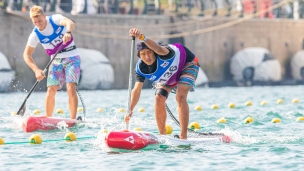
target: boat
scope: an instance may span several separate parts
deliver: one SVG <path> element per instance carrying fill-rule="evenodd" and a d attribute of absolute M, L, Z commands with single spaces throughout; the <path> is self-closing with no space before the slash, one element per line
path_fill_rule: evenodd
<path fill-rule="evenodd" d="M 112 131 L 108 133 L 105 137 L 105 141 L 106 145 L 110 148 L 118 149 L 133 150 L 139 150 L 147 147 L 151 145 L 164 145 L 185 146 L 189 146 L 197 144 L 203 144 L 223 142 L 228 143 L 232 140 L 231 139 L 230 137 L 221 133 L 205 133 L 203 134 L 199 137 L 193 138 L 189 138 L 186 140 L 175 138 L 171 136 L 163 135 L 156 135 L 152 133 L 146 132 L 136 131 L 122 130 L 120 131 Z"/>
<path fill-rule="evenodd" d="M 58 124 L 61 123 L 65 123 L 65 126 L 68 127 L 73 127 L 77 124 L 76 123 L 80 122 L 79 120 L 66 118 L 51 117 L 43 116 L 29 116 L 23 120 L 22 127 L 23 131 L 26 132 L 32 132 L 40 130 L 51 130 L 58 129 Z"/>

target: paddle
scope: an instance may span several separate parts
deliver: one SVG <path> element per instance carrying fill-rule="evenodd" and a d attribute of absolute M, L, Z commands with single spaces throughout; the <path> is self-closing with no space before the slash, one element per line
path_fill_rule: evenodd
<path fill-rule="evenodd" d="M 131 111 L 131 99 L 132 83 L 132 78 L 133 64 L 134 58 L 135 42 L 135 37 L 133 36 L 132 38 L 131 53 L 130 65 L 129 78 L 128 93 L 128 109 L 127 111 L 129 115 Z M 129 122 L 126 122 L 126 130 L 130 129 L 129 128 Z"/>
<path fill-rule="evenodd" d="M 23 116 L 25 112 L 26 108 L 26 104 L 25 106 L 27 100 L 36 87 L 40 81 L 38 80 L 37 80 L 34 85 L 30 90 L 29 94 L 26 97 L 24 101 L 19 109 L 17 113 L 17 115 L 19 115 Z M 63 45 L 63 43 L 62 43 L 56 52 L 53 57 L 47 65 L 43 71 L 43 75 L 46 75 L 46 73 L 49 67 L 57 55 L 61 49 Z"/>
<path fill-rule="evenodd" d="M 211 135 L 209 136 L 216 135 L 224 135 L 221 133 L 214 133 L 210 132 L 206 133 L 201 132 L 197 132 L 189 128 L 187 128 L 188 131 L 193 133 L 197 133 L 199 135 Z M 180 127 L 180 123 L 174 116 L 167 105 L 166 103 L 165 105 L 166 109 L 169 114 L 174 122 Z"/>

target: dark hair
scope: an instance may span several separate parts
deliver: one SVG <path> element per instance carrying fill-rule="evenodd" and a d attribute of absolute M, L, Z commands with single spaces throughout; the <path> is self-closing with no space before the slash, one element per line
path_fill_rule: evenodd
<path fill-rule="evenodd" d="M 140 56 L 139 52 L 144 49 L 151 49 L 143 42 L 138 42 L 136 46 L 137 46 L 137 56 L 140 57 Z M 167 46 L 167 45 L 160 41 L 160 42 L 157 43 L 161 46 Z"/>
<path fill-rule="evenodd" d="M 136 46 L 137 46 L 137 56 L 140 57 L 139 52 L 144 49 L 149 49 L 149 47 L 143 42 L 138 42 Z"/>

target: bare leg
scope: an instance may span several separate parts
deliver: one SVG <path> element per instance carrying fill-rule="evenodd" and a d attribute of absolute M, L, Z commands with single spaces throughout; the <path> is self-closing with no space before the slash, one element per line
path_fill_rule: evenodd
<path fill-rule="evenodd" d="M 180 135 L 180 139 L 187 139 L 187 129 L 189 121 L 189 107 L 187 101 L 187 96 L 189 91 L 191 87 L 190 86 L 186 86 L 179 84 L 177 90 L 176 96 L 176 100 L 178 104 L 178 112 L 180 123 L 180 129 L 181 127 Z"/>
<path fill-rule="evenodd" d="M 54 111 L 55 103 L 55 96 L 58 89 L 58 86 L 49 86 L 47 89 L 47 93 L 45 101 L 46 113 L 46 114 L 48 117 L 52 117 L 53 111 Z"/>
<path fill-rule="evenodd" d="M 155 97 L 155 115 L 158 127 L 159 133 L 162 135 L 166 135 L 166 119 L 167 117 L 165 105 L 166 99 L 166 97 L 162 95 L 158 94 L 156 94 Z M 162 88 L 166 90 L 169 94 L 170 90 L 164 87 L 160 87 Z"/>
<path fill-rule="evenodd" d="M 77 110 L 78 104 L 78 97 L 76 91 L 76 84 L 74 83 L 66 83 L 66 84 L 67 91 L 69 98 L 68 104 L 69 102 L 70 118 L 72 119 L 76 119 Z"/>

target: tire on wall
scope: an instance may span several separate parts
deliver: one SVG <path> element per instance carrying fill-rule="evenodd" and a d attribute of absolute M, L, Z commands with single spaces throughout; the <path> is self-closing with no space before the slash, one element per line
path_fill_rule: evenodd
<path fill-rule="evenodd" d="M 13 70 L 12 69 L 8 61 L 6 56 L 1 52 L 0 53 L 0 92 L 4 92 L 9 90 L 9 87 L 13 79 L 14 80 L 15 78 L 15 71 Z"/>
<path fill-rule="evenodd" d="M 291 67 L 291 72 L 293 79 L 298 80 L 304 80 L 304 50 L 301 50 L 297 52 L 292 58 L 290 63 Z"/>
<path fill-rule="evenodd" d="M 111 88 L 113 83 L 114 83 L 114 70 L 107 57 L 99 51 L 91 49 L 78 48 L 80 54 L 81 62 L 81 75 L 79 84 L 78 88 L 81 89 L 91 90 L 102 89 L 109 89 Z"/>
<path fill-rule="evenodd" d="M 199 70 L 197 78 L 195 84 L 197 86 L 208 86 L 208 79 L 204 71 L 200 68 L 199 69 Z"/>
<path fill-rule="evenodd" d="M 239 83 L 244 83 L 247 85 L 251 85 L 253 81 L 269 82 L 276 81 L 280 81 L 282 77 L 281 65 L 280 64 L 278 60 L 273 57 L 267 49 L 255 47 L 249 47 L 251 48 L 246 48 L 238 52 L 232 57 L 230 65 L 230 70 L 233 77 L 233 80 Z"/>

